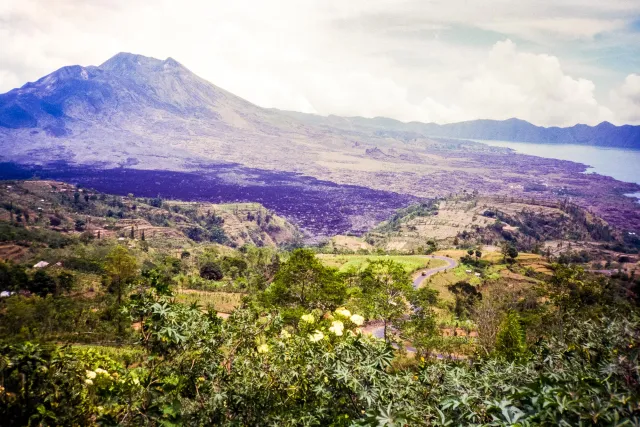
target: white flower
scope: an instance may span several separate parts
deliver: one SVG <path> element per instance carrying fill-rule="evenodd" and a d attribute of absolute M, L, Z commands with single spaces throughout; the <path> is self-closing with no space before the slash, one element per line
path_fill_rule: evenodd
<path fill-rule="evenodd" d="M 343 307 L 335 310 L 335 313 L 343 317 L 348 318 L 351 316 L 351 312 L 345 308 Z"/>
<path fill-rule="evenodd" d="M 287 339 L 291 337 L 291 335 L 288 331 L 283 329 L 280 334 L 280 337 L 283 339 Z"/>
<path fill-rule="evenodd" d="M 356 325 L 357 326 L 361 326 L 364 322 L 364 317 L 360 315 L 356 314 L 354 314 L 350 316 L 350 321 Z"/>
<path fill-rule="evenodd" d="M 95 379 L 96 377 L 96 372 L 87 370 L 86 373 L 87 378 L 90 379 Z"/>
<path fill-rule="evenodd" d="M 306 323 L 313 324 L 315 321 L 315 319 L 313 315 L 311 314 L 306 314 L 301 316 L 301 321 L 302 321 Z"/>
<path fill-rule="evenodd" d="M 95 371 L 96 374 L 102 374 L 107 375 L 109 374 L 108 371 L 105 370 L 100 368 L 97 368 Z"/>
<path fill-rule="evenodd" d="M 328 330 L 337 336 L 342 336 L 343 334 L 344 326 L 343 322 L 339 321 L 334 321 L 333 320 L 332 325 Z"/>
<path fill-rule="evenodd" d="M 309 335 L 309 339 L 313 342 L 317 342 L 325 338 L 324 334 L 321 331 L 317 330 L 315 330 L 314 333 Z"/>
<path fill-rule="evenodd" d="M 258 354 L 259 353 L 268 353 L 269 351 L 269 346 L 266 344 L 261 344 L 261 345 L 257 347 Z"/>
<path fill-rule="evenodd" d="M 90 379 L 86 379 L 85 382 L 85 384 L 89 385 L 93 385 L 93 381 Z"/>

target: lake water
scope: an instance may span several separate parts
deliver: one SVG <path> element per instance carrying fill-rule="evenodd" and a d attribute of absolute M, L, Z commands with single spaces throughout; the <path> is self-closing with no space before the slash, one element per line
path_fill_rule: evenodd
<path fill-rule="evenodd" d="M 587 172 L 595 172 L 602 175 L 609 176 L 621 181 L 640 184 L 640 150 L 636 150 L 617 148 L 611 148 L 570 144 L 551 144 L 477 140 L 475 141 L 493 146 L 510 148 L 519 153 L 542 157 L 573 161 L 590 166 Z M 632 196 L 640 197 L 640 194 L 636 193 Z"/>

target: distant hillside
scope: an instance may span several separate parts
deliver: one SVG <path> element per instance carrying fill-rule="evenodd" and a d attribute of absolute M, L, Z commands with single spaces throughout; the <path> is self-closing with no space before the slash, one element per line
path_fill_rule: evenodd
<path fill-rule="evenodd" d="M 367 243 L 391 251 L 409 252 L 413 251 L 422 252 L 442 245 L 449 246 L 497 245 L 505 241 L 511 242 L 521 250 L 530 251 L 540 249 L 544 243 L 569 241 L 587 243 L 597 247 L 604 246 L 635 253 L 640 247 L 640 240 L 633 235 L 618 233 L 604 221 L 578 206 L 568 202 L 557 202 L 507 197 L 479 196 L 464 193 L 440 201 L 413 205 L 398 211 L 396 215 L 369 232 L 364 238 Z"/>
<path fill-rule="evenodd" d="M 392 119 L 381 117 L 372 118 L 354 117 L 322 116 L 293 112 L 284 112 L 297 119 L 304 121 L 310 124 L 341 128 L 347 130 L 371 131 L 380 136 L 411 137 L 420 137 L 494 140 L 503 141 L 547 143 L 553 144 L 562 143 L 640 149 L 640 126 L 633 126 L 629 125 L 617 126 L 607 122 L 603 122 L 596 126 L 589 126 L 581 124 L 566 128 L 554 127 L 541 127 L 516 118 L 501 121 L 493 120 L 478 120 L 440 125 L 435 123 L 410 122 L 406 123 Z"/>
<path fill-rule="evenodd" d="M 239 247 L 245 244 L 275 247 L 294 243 L 300 240 L 301 234 L 295 226 L 257 203 L 214 204 L 208 203 L 193 203 L 110 195 L 56 181 L 1 181 L 0 186 L 0 224 L 14 224 L 26 233 L 38 233 L 44 236 L 53 232 L 58 235 L 52 240 L 54 244 L 60 240 L 79 236 L 86 239 L 102 239 L 143 240 L 177 248 L 195 243 L 217 243 L 232 247 Z M 0 247 L 0 258 L 4 254 Z"/>

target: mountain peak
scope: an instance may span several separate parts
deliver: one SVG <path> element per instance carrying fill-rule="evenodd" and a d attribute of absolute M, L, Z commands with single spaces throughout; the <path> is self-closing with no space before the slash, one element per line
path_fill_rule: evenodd
<path fill-rule="evenodd" d="M 170 57 L 165 60 L 162 60 L 137 54 L 124 52 L 120 52 L 109 59 L 97 68 L 117 74 L 126 74 L 134 72 L 147 71 L 159 71 L 176 69 L 179 70 L 185 70 L 187 69 L 174 59 Z"/>

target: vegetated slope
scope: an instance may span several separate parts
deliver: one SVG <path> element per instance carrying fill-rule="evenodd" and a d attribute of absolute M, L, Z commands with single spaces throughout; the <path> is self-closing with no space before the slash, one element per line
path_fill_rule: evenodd
<path fill-rule="evenodd" d="M 632 234 L 618 232 L 610 227 L 606 222 L 578 206 L 568 202 L 555 202 L 507 197 L 486 197 L 469 194 L 463 194 L 443 200 L 416 205 L 400 211 L 388 221 L 381 224 L 367 235 L 366 239 L 369 243 L 389 250 L 422 252 L 441 245 L 458 245 L 465 246 L 498 244 L 505 241 L 512 243 L 522 250 L 541 250 L 544 242 L 563 240 L 578 242 L 599 242 L 617 250 L 637 250 L 636 246 L 640 246 L 640 241 L 635 241 Z"/>
<path fill-rule="evenodd" d="M 372 118 L 354 117 L 325 116 L 286 111 L 282 111 L 292 117 L 314 125 L 373 132 L 379 135 L 391 136 L 403 138 L 418 137 L 473 139 L 525 142 L 579 144 L 640 149 L 640 126 L 625 125 L 621 126 L 616 126 L 608 122 L 603 122 L 595 126 L 580 124 L 569 127 L 547 127 L 537 126 L 526 121 L 515 118 L 504 120 L 474 120 L 456 123 L 444 124 L 413 122 L 403 122 L 393 119 L 381 117 Z"/>
<path fill-rule="evenodd" d="M 24 241 L 26 246 L 36 240 L 45 245 L 59 246 L 59 241 L 72 236 L 80 236 L 87 239 L 100 238 L 111 238 L 156 241 L 178 248 L 190 242 L 212 242 L 237 247 L 247 244 L 273 247 L 297 242 L 301 235 L 295 226 L 257 203 L 232 205 L 182 202 L 109 195 L 55 181 L 4 181 L 0 186 L 0 220 L 5 228 L 11 223 L 19 227 L 6 229 L 1 239 L 16 242 Z M 15 257 L 16 249 L 8 246 L 2 250 L 10 258 Z"/>

